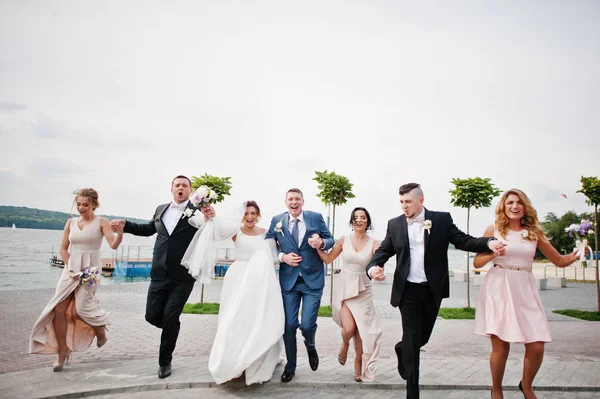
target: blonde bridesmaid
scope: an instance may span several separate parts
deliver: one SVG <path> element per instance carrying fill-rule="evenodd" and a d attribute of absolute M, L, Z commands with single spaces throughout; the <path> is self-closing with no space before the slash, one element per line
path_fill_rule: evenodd
<path fill-rule="evenodd" d="M 72 351 L 84 351 L 90 347 L 95 336 L 98 348 L 107 343 L 106 325 L 110 324 L 110 313 L 101 309 L 96 295 L 96 291 L 102 266 L 100 248 L 104 237 L 111 248 L 116 250 L 122 241 L 123 233 L 122 226 L 115 236 L 108 220 L 95 215 L 95 210 L 99 207 L 98 194 L 94 189 L 86 188 L 75 191 L 74 205 L 79 213 L 79 217 L 74 217 L 66 222 L 61 242 L 60 254 L 65 266 L 59 280 L 54 296 L 46 306 L 33 328 L 30 339 L 29 354 L 57 354 L 57 358 L 52 367 L 54 371 L 61 371 Z M 82 272 L 92 273 L 90 279 Z M 94 274 L 94 269 L 99 274 Z"/>

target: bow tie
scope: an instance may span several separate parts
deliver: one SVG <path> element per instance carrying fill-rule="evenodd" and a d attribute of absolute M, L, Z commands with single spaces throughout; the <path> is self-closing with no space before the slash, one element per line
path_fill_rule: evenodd
<path fill-rule="evenodd" d="M 407 224 L 410 225 L 414 223 L 424 223 L 424 216 L 421 215 L 414 218 L 407 218 Z"/>
<path fill-rule="evenodd" d="M 171 202 L 169 207 L 175 209 L 182 211 L 186 208 L 187 204 L 187 203 L 178 204 L 174 202 Z"/>

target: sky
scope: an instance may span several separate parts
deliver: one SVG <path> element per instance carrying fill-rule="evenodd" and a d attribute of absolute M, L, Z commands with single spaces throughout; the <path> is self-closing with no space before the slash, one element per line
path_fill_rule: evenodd
<path fill-rule="evenodd" d="M 329 170 L 350 178 L 356 198 L 336 209 L 336 236 L 349 232 L 347 221 L 354 206 L 365 206 L 372 214 L 375 236 L 383 239 L 387 220 L 400 214 L 398 187 L 407 182 L 421 183 L 428 209 L 451 212 L 458 227 L 466 230 L 466 211 L 450 205 L 451 178 L 488 177 L 501 190 L 517 187 L 527 192 L 539 214 L 591 211 L 578 191 L 581 177 L 600 175 L 600 1 L 457 1 L 453 2 L 373 1 L 93 1 L 0 1 L 0 204 L 70 212 L 74 189 L 91 186 L 100 192 L 100 213 L 150 219 L 157 205 L 170 201 L 170 182 L 176 174 L 231 176 L 233 194 L 215 209 L 225 216 L 249 198 L 260 203 L 265 228 L 272 215 L 285 211 L 284 194 L 291 186 L 303 189 L 306 209 L 329 214 L 316 195 L 315 171 Z M 480 234 L 493 220 L 493 208 L 472 210 L 471 233 Z"/>

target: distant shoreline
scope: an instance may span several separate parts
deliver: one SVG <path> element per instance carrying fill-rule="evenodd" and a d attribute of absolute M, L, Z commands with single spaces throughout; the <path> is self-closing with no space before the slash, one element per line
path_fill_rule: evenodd
<path fill-rule="evenodd" d="M 74 216 L 69 213 L 46 210 L 35 208 L 8 206 L 0 206 L 0 227 L 12 228 L 13 223 L 17 229 L 23 228 L 53 230 L 63 230 L 66 222 Z M 108 219 L 123 219 L 138 223 L 147 223 L 147 220 L 140 219 L 121 216 L 107 215 L 97 215 L 100 217 L 104 217 Z"/>

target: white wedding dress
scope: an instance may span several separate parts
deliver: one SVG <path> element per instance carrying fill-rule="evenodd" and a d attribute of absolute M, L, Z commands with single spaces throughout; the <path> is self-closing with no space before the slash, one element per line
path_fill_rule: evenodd
<path fill-rule="evenodd" d="M 224 279 L 221 294 L 217 330 L 209 360 L 209 370 L 215 381 L 220 384 L 238 377 L 245 371 L 246 384 L 260 383 L 271 380 L 275 368 L 280 361 L 280 355 L 284 330 L 284 312 L 280 285 L 275 273 L 274 264 L 269 242 L 265 240 L 265 233 L 255 236 L 248 236 L 238 230 L 235 243 L 235 252 L 236 260 L 229 268 Z"/>

